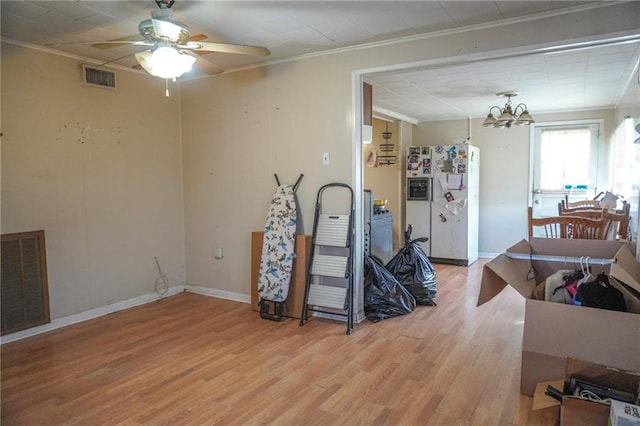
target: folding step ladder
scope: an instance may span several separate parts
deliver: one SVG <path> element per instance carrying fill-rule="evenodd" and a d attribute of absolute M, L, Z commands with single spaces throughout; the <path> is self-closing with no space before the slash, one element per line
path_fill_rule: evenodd
<path fill-rule="evenodd" d="M 353 191 L 349 185 L 341 183 L 331 183 L 321 187 L 317 196 L 312 237 L 312 243 L 300 324 L 301 327 L 307 319 L 308 311 L 340 316 L 345 316 L 347 320 L 347 335 L 351 334 L 353 327 L 353 268 L 354 218 L 355 208 Z M 324 212 L 322 208 L 322 199 L 327 189 L 337 189 L 348 190 L 349 200 L 348 214 L 334 214 Z M 328 308 L 332 311 L 324 310 Z"/>

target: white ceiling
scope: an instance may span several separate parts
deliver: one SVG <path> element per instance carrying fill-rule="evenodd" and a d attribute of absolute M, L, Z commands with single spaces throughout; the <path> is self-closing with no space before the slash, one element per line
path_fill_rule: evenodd
<path fill-rule="evenodd" d="M 207 59 L 224 69 L 231 70 L 270 61 L 280 61 L 323 51 L 481 24 L 488 24 L 541 13 L 552 13 L 568 8 L 592 7 L 595 2 L 549 1 L 412 1 L 207 1 L 177 0 L 172 8 L 174 19 L 189 26 L 193 34 L 207 34 L 207 41 L 265 46 L 272 52 L 268 58 L 216 53 L 206 55 Z M 423 121 L 484 116 L 491 105 L 502 105 L 505 101 L 495 96 L 498 91 L 517 90 L 520 94 L 513 103 L 525 102 L 534 117 L 537 112 L 615 107 L 640 58 L 640 42 L 635 42 L 564 52 L 471 63 L 446 67 L 368 76 L 366 80 L 374 85 L 374 106 L 377 111 L 388 111 Z M 157 9 L 155 1 L 19 1 L 1 0 L 0 5 L 2 38 L 7 41 L 40 46 L 50 43 L 71 42 L 98 42 L 136 34 L 138 23 L 149 18 L 152 10 Z M 136 65 L 132 54 L 145 48 L 132 46 L 98 49 L 86 44 L 46 47 L 78 56 L 127 67 Z"/>

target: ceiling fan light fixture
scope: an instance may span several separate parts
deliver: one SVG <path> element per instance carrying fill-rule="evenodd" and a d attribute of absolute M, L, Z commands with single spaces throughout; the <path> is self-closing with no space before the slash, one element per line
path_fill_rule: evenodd
<path fill-rule="evenodd" d="M 171 46 L 161 46 L 152 51 L 147 51 L 136 53 L 135 56 L 142 67 L 150 74 L 154 76 L 166 79 L 176 78 L 180 76 L 191 69 L 197 58 L 190 55 L 181 53 Z"/>
<path fill-rule="evenodd" d="M 200 55 L 213 52 L 231 54 L 261 56 L 270 56 L 270 51 L 266 47 L 203 41 L 208 37 L 204 34 L 197 34 L 193 35 L 187 26 L 172 19 L 173 15 L 171 9 L 176 0 L 155 0 L 159 9 L 151 11 L 151 19 L 142 20 L 138 25 L 138 32 L 145 39 L 140 41 L 138 36 L 127 36 L 96 43 L 92 42 L 92 46 L 99 49 L 105 49 L 122 45 L 147 46 L 149 50 L 133 54 L 140 66 L 133 66 L 134 70 L 141 67 L 151 75 L 165 79 L 175 79 L 191 69 L 194 65 L 203 73 L 207 75 L 220 75 L 224 70 Z M 118 61 L 132 55 L 130 54 L 103 63 L 103 65 Z"/>

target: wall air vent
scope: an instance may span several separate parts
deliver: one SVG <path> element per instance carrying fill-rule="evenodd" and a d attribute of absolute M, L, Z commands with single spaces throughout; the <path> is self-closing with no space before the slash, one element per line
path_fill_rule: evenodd
<path fill-rule="evenodd" d="M 1 255 L 0 281 L 1 309 L 1 334 L 3 335 L 50 322 L 48 287 L 44 230 L 30 232 L 7 234 L 2 234 L 0 251 Z"/>
<path fill-rule="evenodd" d="M 83 65 L 83 69 L 84 83 L 89 86 L 113 89 L 117 88 L 116 87 L 116 73 L 112 71 L 108 71 L 95 68 L 87 65 Z"/>

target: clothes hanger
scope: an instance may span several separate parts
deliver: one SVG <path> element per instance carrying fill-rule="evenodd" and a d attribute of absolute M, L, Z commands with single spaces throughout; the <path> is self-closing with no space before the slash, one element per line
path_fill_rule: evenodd
<path fill-rule="evenodd" d="M 590 257 L 588 256 L 586 256 L 585 261 L 585 271 L 584 269 L 585 278 L 583 282 L 585 282 L 593 280 L 594 278 L 591 274 L 589 262 L 590 261 Z"/>

